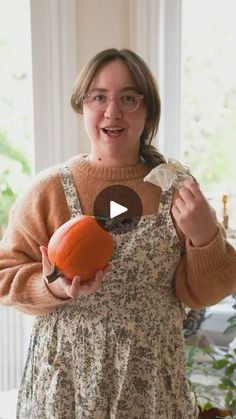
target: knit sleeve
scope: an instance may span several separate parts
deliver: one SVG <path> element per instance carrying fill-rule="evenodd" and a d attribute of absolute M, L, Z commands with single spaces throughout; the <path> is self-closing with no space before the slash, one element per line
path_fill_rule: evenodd
<path fill-rule="evenodd" d="M 36 178 L 23 197 L 19 199 L 10 214 L 10 220 L 4 236 L 0 244 L 0 303 L 4 305 L 13 306 L 26 313 L 36 315 L 40 315 L 49 313 L 59 305 L 68 303 L 68 301 L 55 297 L 50 291 L 43 278 L 42 273 L 41 253 L 39 247 L 42 245 L 47 246 L 50 237 L 59 226 L 68 219 L 68 210 L 65 201 L 59 178 L 56 173 L 49 175 L 46 173 Z"/>
<path fill-rule="evenodd" d="M 215 304 L 227 296 L 236 292 L 236 251 L 227 241 L 223 228 L 219 224 L 218 233 L 214 240 L 206 246 L 202 247 L 193 247 L 190 242 L 186 241 L 185 251 L 182 255 L 180 262 L 177 268 L 175 279 L 175 288 L 176 294 L 180 300 L 184 302 L 188 307 L 195 308 L 210 306 Z"/>

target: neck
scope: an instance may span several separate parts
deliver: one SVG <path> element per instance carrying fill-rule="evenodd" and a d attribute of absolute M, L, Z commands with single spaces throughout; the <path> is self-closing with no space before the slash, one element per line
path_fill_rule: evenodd
<path fill-rule="evenodd" d="M 139 163 L 141 162 L 140 156 L 138 155 L 134 157 L 135 156 L 124 156 L 124 157 L 104 155 L 91 152 L 88 156 L 88 159 L 92 162 L 96 163 L 104 167 L 129 167 L 134 166 Z"/>

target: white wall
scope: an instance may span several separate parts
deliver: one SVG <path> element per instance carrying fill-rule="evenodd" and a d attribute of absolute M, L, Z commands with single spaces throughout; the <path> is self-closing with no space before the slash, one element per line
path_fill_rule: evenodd
<path fill-rule="evenodd" d="M 125 47 L 129 47 L 130 43 L 130 28 L 129 21 L 130 17 L 129 8 L 130 0 L 77 0 L 77 27 L 78 65 L 80 66 L 84 64 L 96 53 L 103 49 L 114 47 L 120 48 Z"/>
<path fill-rule="evenodd" d="M 82 68 L 93 55 L 106 48 L 110 48 L 114 47 L 119 49 L 121 48 L 130 47 L 130 19 L 129 0 L 77 0 L 76 6 L 77 10 L 77 58 L 78 72 Z M 89 149 L 89 141 L 84 130 L 82 117 L 79 117 L 78 138 L 78 148 L 79 152 L 87 152 Z"/>
<path fill-rule="evenodd" d="M 33 95 L 34 113 L 34 130 L 35 172 L 65 160 L 77 152 L 78 148 L 76 130 L 77 121 L 71 109 L 69 101 L 72 84 L 77 72 L 77 65 L 76 0 L 30 0 L 31 26 L 32 58 Z"/>

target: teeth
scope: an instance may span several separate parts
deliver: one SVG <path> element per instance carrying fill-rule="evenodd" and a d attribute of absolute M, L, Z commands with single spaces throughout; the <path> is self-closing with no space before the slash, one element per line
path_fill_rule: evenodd
<path fill-rule="evenodd" d="M 105 128 L 106 131 L 118 131 L 122 130 L 122 128 Z"/>

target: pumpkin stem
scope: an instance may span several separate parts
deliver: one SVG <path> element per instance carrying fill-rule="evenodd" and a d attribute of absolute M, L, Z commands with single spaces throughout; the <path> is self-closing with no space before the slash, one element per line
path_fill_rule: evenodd
<path fill-rule="evenodd" d="M 48 281 L 48 283 L 51 283 L 55 281 L 58 277 L 62 276 L 62 274 L 55 266 L 53 270 L 50 274 L 46 275 L 46 277 Z"/>
<path fill-rule="evenodd" d="M 97 216 L 94 217 L 100 226 L 101 227 L 105 230 L 108 231 L 108 229 L 106 225 L 106 219 L 107 221 L 106 217 L 99 216 L 95 217 Z"/>

